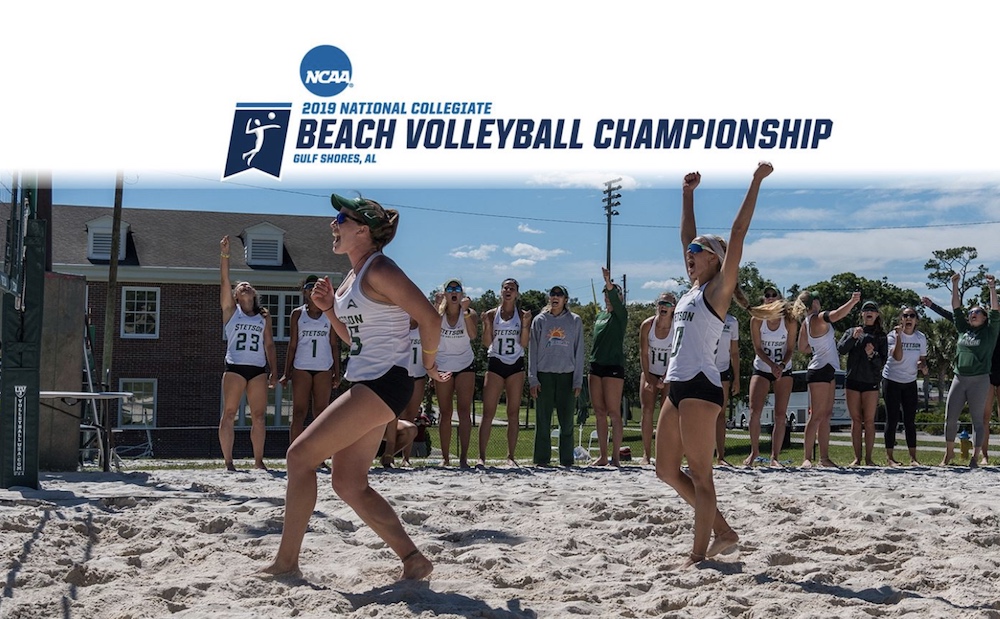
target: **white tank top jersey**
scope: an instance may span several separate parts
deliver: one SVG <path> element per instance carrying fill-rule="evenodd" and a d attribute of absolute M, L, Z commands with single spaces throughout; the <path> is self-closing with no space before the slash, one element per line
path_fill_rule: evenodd
<path fill-rule="evenodd" d="M 524 350 L 521 344 L 522 323 L 519 310 L 515 307 L 511 320 L 502 320 L 500 307 L 496 309 L 493 321 L 493 339 L 488 350 L 488 356 L 500 360 L 503 364 L 511 365 L 524 355 Z"/>
<path fill-rule="evenodd" d="M 316 320 L 309 316 L 307 306 L 303 305 L 298 320 L 297 345 L 293 362 L 293 367 L 300 370 L 321 371 L 329 370 L 333 365 L 333 352 L 330 342 L 331 323 L 324 312 Z"/>
<path fill-rule="evenodd" d="M 398 306 L 375 302 L 364 295 L 361 285 L 367 269 L 372 262 L 382 256 L 380 251 L 372 255 L 347 287 L 335 295 L 337 318 L 346 325 L 350 338 L 350 357 L 345 376 L 351 382 L 370 380 L 380 377 L 395 365 L 407 369 L 410 350 L 409 331 L 409 316 Z"/>
<path fill-rule="evenodd" d="M 421 338 L 419 332 L 419 328 L 414 328 L 409 331 L 410 348 L 408 372 L 409 376 L 414 379 L 426 377 L 427 371 L 423 364 Z"/>
<path fill-rule="evenodd" d="M 783 317 L 779 322 L 779 326 L 773 330 L 769 328 L 766 320 L 762 320 L 760 328 L 761 345 L 768 357 L 776 363 L 780 364 L 784 363 L 784 370 L 790 370 L 792 358 L 783 359 L 788 341 L 788 331 Z M 770 372 L 771 368 L 756 354 L 753 364 L 755 371 Z"/>
<path fill-rule="evenodd" d="M 723 320 L 709 307 L 704 297 L 706 283 L 696 289 L 692 289 L 682 296 L 675 310 L 673 328 L 674 335 L 670 363 L 667 372 L 667 382 L 689 381 L 702 372 L 712 384 L 721 388 L 722 384 L 720 374 L 715 362 L 717 348 L 724 324 Z"/>
<path fill-rule="evenodd" d="M 225 327 L 227 341 L 226 364 L 243 365 L 259 367 L 264 367 L 266 363 L 264 343 L 265 317 L 259 313 L 254 316 L 249 316 L 243 312 L 237 303 L 235 311 Z"/>
<path fill-rule="evenodd" d="M 655 332 L 655 320 L 649 330 L 647 339 L 650 357 L 649 362 L 649 372 L 657 376 L 661 377 L 665 376 L 669 367 L 671 352 L 671 347 L 673 336 L 673 322 L 665 338 L 657 338 Z"/>
<path fill-rule="evenodd" d="M 731 363 L 731 341 L 739 341 L 739 327 L 737 319 L 730 314 L 727 314 L 719 344 L 716 359 L 716 365 L 720 373 L 728 371 Z"/>
<path fill-rule="evenodd" d="M 926 336 L 916 329 L 912 335 L 901 333 L 902 360 L 896 361 L 892 355 L 896 340 L 896 330 L 891 330 L 888 334 L 888 345 L 889 357 L 883 369 L 882 377 L 898 383 L 909 383 L 917 380 L 919 357 L 927 355 L 927 343 Z"/>
<path fill-rule="evenodd" d="M 829 364 L 836 370 L 840 370 L 840 356 L 837 348 L 837 344 L 832 323 L 828 325 L 827 332 L 822 336 L 814 339 L 808 327 L 812 321 L 807 319 L 805 323 L 807 334 L 808 343 L 812 350 L 812 355 L 807 366 L 808 369 L 820 369 Z M 822 314 L 816 316 L 816 320 L 823 320 Z"/>
<path fill-rule="evenodd" d="M 448 323 L 446 314 L 442 316 L 441 338 L 436 359 L 438 367 L 441 372 L 457 372 L 470 366 L 474 360 L 474 355 L 469 337 L 465 329 L 466 324 L 464 314 L 460 314 L 457 324 L 453 327 Z"/>

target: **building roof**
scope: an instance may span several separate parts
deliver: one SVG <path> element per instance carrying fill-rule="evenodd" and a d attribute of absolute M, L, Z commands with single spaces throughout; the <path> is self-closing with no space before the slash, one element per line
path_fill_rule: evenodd
<path fill-rule="evenodd" d="M 218 281 L 219 243 L 224 235 L 230 235 L 230 260 L 231 278 L 234 282 L 243 279 L 259 284 L 296 286 L 307 274 L 328 275 L 336 284 L 350 270 L 350 263 L 346 256 L 332 254 L 331 217 L 128 208 L 122 208 L 122 229 L 127 229 L 125 258 L 119 262 L 118 280 L 122 281 L 157 280 L 197 283 Z M 52 271 L 85 275 L 90 279 L 106 281 L 109 261 L 88 259 L 87 223 L 114 214 L 111 207 L 52 205 Z M 284 254 L 282 264 L 277 266 L 248 266 L 244 254 L 245 230 L 266 223 L 283 231 Z"/>

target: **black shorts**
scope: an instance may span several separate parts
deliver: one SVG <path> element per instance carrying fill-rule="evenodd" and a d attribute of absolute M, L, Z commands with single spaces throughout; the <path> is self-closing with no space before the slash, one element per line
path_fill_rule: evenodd
<path fill-rule="evenodd" d="M 617 365 L 604 365 L 592 362 L 590 368 L 590 375 L 602 378 L 615 378 L 624 379 L 625 374 L 623 366 Z"/>
<path fill-rule="evenodd" d="M 990 384 L 995 387 L 1000 386 L 1000 370 L 994 369 L 990 374 Z"/>
<path fill-rule="evenodd" d="M 470 372 L 475 373 L 476 369 L 475 368 L 475 362 L 473 361 L 470 365 L 462 369 L 455 371 L 449 371 L 454 376 L 459 374 L 466 373 Z M 439 372 L 447 372 L 447 370 L 444 370 L 439 367 Z"/>
<path fill-rule="evenodd" d="M 845 382 L 845 388 L 848 390 L 862 392 L 879 391 L 879 383 L 870 383 L 848 379 Z"/>
<path fill-rule="evenodd" d="M 325 370 L 313 370 L 294 368 L 293 366 L 293 370 L 305 372 L 309 373 L 310 375 L 314 377 L 319 374 L 320 374 L 332 371 L 332 367 Z"/>
<path fill-rule="evenodd" d="M 720 373 L 720 377 L 723 382 L 732 382 L 734 377 L 734 371 L 732 366 L 730 365 L 726 370 Z"/>
<path fill-rule="evenodd" d="M 723 393 L 722 388 L 711 383 L 704 373 L 700 372 L 693 378 L 687 381 L 671 382 L 668 398 L 675 408 L 679 408 L 679 403 L 685 399 L 691 398 L 711 402 L 721 407 L 723 403 Z"/>
<path fill-rule="evenodd" d="M 524 361 L 523 357 L 519 358 L 512 364 L 507 364 L 495 357 L 488 358 L 488 367 L 487 371 L 496 374 L 505 380 L 513 375 L 524 371 Z"/>
<path fill-rule="evenodd" d="M 231 364 L 227 363 L 225 371 L 237 374 L 243 378 L 248 382 L 258 376 L 265 374 L 267 371 L 266 366 L 256 366 L 236 364 Z"/>
<path fill-rule="evenodd" d="M 762 377 L 768 380 L 772 385 L 776 378 L 772 373 L 760 370 L 754 369 L 753 375 Z M 789 369 L 783 371 L 781 378 L 788 377 L 792 376 L 792 371 Z"/>
<path fill-rule="evenodd" d="M 408 374 L 408 369 L 398 366 L 393 366 L 383 375 L 375 379 L 364 381 L 359 381 L 354 385 L 364 385 L 373 391 L 393 412 L 397 418 L 404 411 L 410 400 L 414 387 L 414 382 Z"/>
<path fill-rule="evenodd" d="M 834 381 L 836 372 L 835 368 L 831 364 L 827 364 L 821 368 L 815 369 L 808 369 L 806 377 L 807 379 L 807 383 L 826 382 Z"/>

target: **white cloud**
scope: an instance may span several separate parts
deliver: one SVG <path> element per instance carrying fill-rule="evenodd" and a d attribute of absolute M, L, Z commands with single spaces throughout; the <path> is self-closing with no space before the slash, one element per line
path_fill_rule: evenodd
<path fill-rule="evenodd" d="M 641 289 L 648 290 L 656 290 L 660 291 L 678 288 L 679 286 L 678 282 L 672 279 L 664 280 L 657 281 L 653 280 L 644 282 L 641 286 Z"/>
<path fill-rule="evenodd" d="M 516 267 L 528 267 L 536 265 L 536 260 L 527 259 L 523 259 L 514 260 L 511 264 L 511 266 Z"/>
<path fill-rule="evenodd" d="M 518 231 L 525 233 L 534 234 L 543 234 L 544 232 L 540 230 L 533 229 L 529 225 L 521 222 L 518 226 Z"/>
<path fill-rule="evenodd" d="M 634 177 L 612 172 L 560 172 L 556 173 L 535 175 L 528 182 L 529 186 L 553 187 L 565 189 L 572 188 L 596 188 L 604 191 L 605 183 L 613 179 L 620 178 L 617 184 L 627 191 L 638 188 L 639 182 Z"/>
<path fill-rule="evenodd" d="M 459 247 L 452 250 L 449 255 L 456 258 L 467 258 L 477 260 L 487 260 L 497 248 L 497 245 L 484 244 L 478 247 L 464 246 Z"/>
<path fill-rule="evenodd" d="M 518 243 L 511 247 L 506 247 L 502 249 L 507 254 L 516 258 L 523 258 L 535 261 L 540 261 L 559 256 L 567 253 L 565 250 L 559 249 L 548 250 L 539 248 L 529 244 L 522 243 Z"/>

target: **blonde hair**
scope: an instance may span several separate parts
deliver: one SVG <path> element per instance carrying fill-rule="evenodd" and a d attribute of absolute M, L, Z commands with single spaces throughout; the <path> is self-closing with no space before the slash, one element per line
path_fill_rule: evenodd
<path fill-rule="evenodd" d="M 764 320 L 772 320 L 780 318 L 788 319 L 790 317 L 794 317 L 794 306 L 786 299 L 781 299 L 752 307 L 745 308 L 752 317 Z"/>

